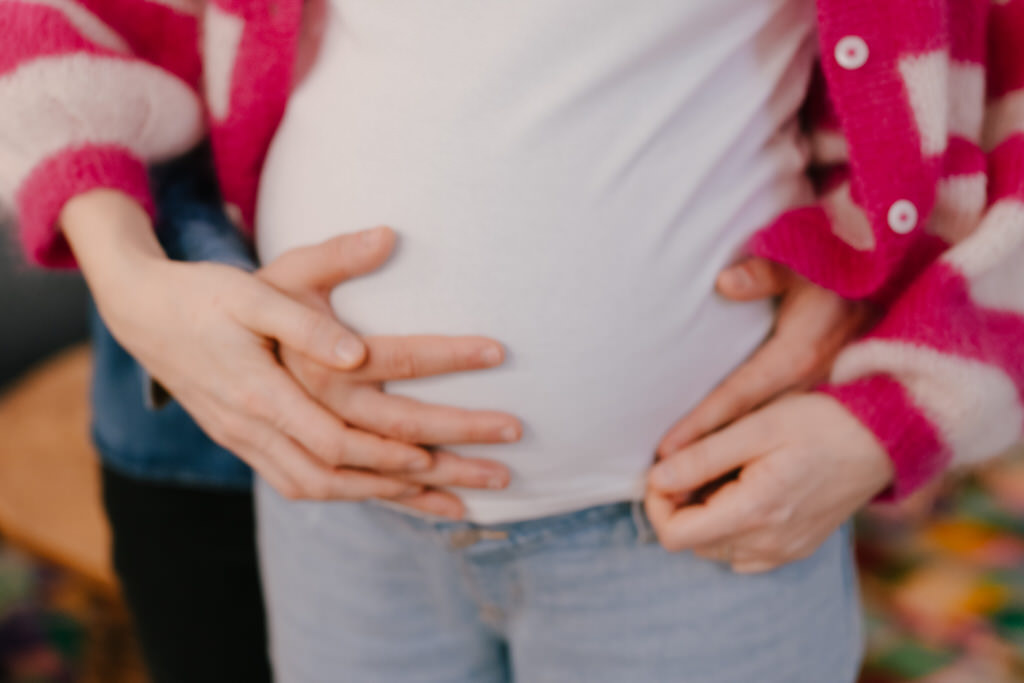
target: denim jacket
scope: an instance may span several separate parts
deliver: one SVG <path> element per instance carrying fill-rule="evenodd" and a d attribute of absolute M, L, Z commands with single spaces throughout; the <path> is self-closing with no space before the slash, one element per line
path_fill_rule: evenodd
<path fill-rule="evenodd" d="M 178 403 L 172 401 L 157 410 L 148 399 L 149 378 L 145 370 L 114 340 L 93 306 L 92 321 L 94 368 L 91 396 L 93 410 L 92 437 L 105 465 L 130 476 L 193 485 L 247 489 L 251 484 L 251 472 L 245 463 L 210 440 Z M 250 246 L 222 211 L 207 148 L 203 147 L 179 159 L 151 169 L 151 177 L 158 207 L 157 237 L 171 259 L 186 261 L 216 261 L 252 271 L 256 262 Z"/>

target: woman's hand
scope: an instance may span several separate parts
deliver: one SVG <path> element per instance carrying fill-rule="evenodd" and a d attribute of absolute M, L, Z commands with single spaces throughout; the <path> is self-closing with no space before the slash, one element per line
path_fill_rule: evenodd
<path fill-rule="evenodd" d="M 521 438 L 522 427 L 514 417 L 503 413 L 435 405 L 383 392 L 383 383 L 496 366 L 503 362 L 504 352 L 499 344 L 481 337 L 397 336 L 373 336 L 363 338 L 368 350 L 366 364 L 352 371 L 337 371 L 290 347 L 282 346 L 279 351 L 282 362 L 309 393 L 354 429 L 405 443 L 435 446 L 444 444 L 513 442 Z M 394 248 L 395 234 L 383 228 L 354 235 L 344 235 L 319 244 L 289 251 L 261 269 L 258 276 L 282 292 L 327 315 L 334 315 L 329 302 L 330 291 L 340 282 L 373 271 L 384 263 Z M 404 504 L 456 518 L 465 511 L 459 499 L 440 487 L 505 488 L 509 479 L 507 468 L 495 462 L 461 457 L 448 451 L 436 450 L 432 469 L 404 476 L 409 480 L 431 487 L 421 494 L 403 499 Z"/>
<path fill-rule="evenodd" d="M 775 327 L 771 335 L 751 357 L 731 374 L 690 412 L 668 430 L 658 448 L 659 457 L 667 456 L 740 417 L 775 397 L 789 391 L 809 388 L 823 379 L 841 348 L 863 328 L 870 318 L 867 306 L 847 301 L 830 291 L 818 286 L 795 274 L 787 268 L 764 259 L 753 258 L 724 270 L 718 278 L 717 289 L 722 296 L 734 301 L 748 301 L 778 296 L 779 302 Z"/>
<path fill-rule="evenodd" d="M 821 393 L 786 396 L 688 447 L 665 458 L 650 471 L 645 507 L 662 545 L 671 552 L 689 549 L 708 559 L 729 564 L 738 573 L 764 572 L 809 556 L 838 526 L 889 484 L 894 472 L 887 455 L 872 433 L 832 398 Z M 702 501 L 690 502 L 690 498 L 707 483 L 738 470 L 738 475 Z"/>
<path fill-rule="evenodd" d="M 361 365 L 367 354 L 362 342 L 331 316 L 291 297 L 259 278 L 228 266 L 167 261 L 154 237 L 148 216 L 127 196 L 114 191 L 98 190 L 80 195 L 65 206 L 60 221 L 110 331 L 143 366 L 168 389 L 211 438 L 238 455 L 286 496 L 317 499 L 414 498 L 423 492 L 423 485 L 400 477 L 432 469 L 434 456 L 423 448 L 350 428 L 306 393 L 277 361 L 277 345 L 295 349 L 320 364 L 344 371 Z M 487 367 L 501 360 L 501 346 L 491 340 L 459 340 L 458 370 Z M 405 346 L 392 352 L 421 365 L 438 352 Z"/>

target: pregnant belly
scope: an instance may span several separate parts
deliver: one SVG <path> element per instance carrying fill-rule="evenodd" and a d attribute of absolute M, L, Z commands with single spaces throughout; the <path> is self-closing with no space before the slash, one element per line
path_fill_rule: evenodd
<path fill-rule="evenodd" d="M 509 359 L 498 369 L 389 384 L 388 391 L 436 403 L 505 411 L 521 417 L 526 433 L 518 444 L 457 446 L 456 453 L 505 461 L 514 475 L 508 491 L 461 491 L 472 519 L 487 522 L 529 518 L 637 496 L 655 448 L 666 429 L 696 403 L 754 349 L 770 328 L 772 315 L 768 303 L 730 304 L 713 295 L 715 274 L 735 256 L 751 233 L 806 192 L 800 156 L 753 144 L 730 157 L 683 158 L 696 132 L 659 126 L 666 139 L 651 145 L 625 128 L 636 110 L 612 98 L 577 115 L 540 116 L 529 101 L 513 112 L 501 108 L 466 116 L 468 93 L 410 93 L 408 78 L 397 84 L 363 74 L 358 54 L 333 61 L 330 54 L 293 97 L 263 169 L 256 228 L 260 258 L 267 262 L 290 248 L 385 223 L 400 235 L 396 253 L 381 270 L 338 287 L 331 300 L 339 319 L 366 334 L 480 334 L 504 343 Z M 593 111 L 606 112 L 612 120 L 596 122 Z M 708 149 L 736 151 L 725 141 Z"/>
<path fill-rule="evenodd" d="M 393 168 L 387 173 L 368 172 L 367 165 L 331 157 L 329 174 L 302 173 L 315 151 L 277 144 L 265 172 L 259 216 L 258 246 L 264 262 L 291 248 L 378 224 L 392 225 L 400 239 L 394 256 L 380 271 L 339 286 L 331 298 L 337 317 L 363 334 L 477 334 L 492 337 L 506 345 L 508 360 L 501 368 L 390 384 L 387 391 L 439 404 L 505 411 L 521 417 L 525 430 L 521 443 L 457 446 L 456 453 L 505 461 L 514 474 L 510 488 L 501 492 L 460 491 L 472 519 L 484 523 L 540 516 L 639 496 L 644 472 L 663 433 L 755 348 L 772 324 L 768 305 L 725 303 L 713 294 L 713 278 L 742 242 L 741 237 L 704 241 L 670 238 L 683 227 L 661 224 L 648 206 L 624 207 L 574 188 L 537 187 L 526 176 L 504 177 L 495 169 L 464 175 L 421 175 L 408 168 Z"/>

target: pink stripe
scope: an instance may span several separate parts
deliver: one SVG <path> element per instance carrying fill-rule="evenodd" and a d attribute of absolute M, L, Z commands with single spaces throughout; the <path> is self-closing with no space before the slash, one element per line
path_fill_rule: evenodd
<path fill-rule="evenodd" d="M 150 193 L 147 171 L 143 163 L 131 154 L 130 150 L 114 146 L 87 146 L 62 151 L 37 166 L 20 187 L 16 199 L 19 216 L 19 224 L 25 251 L 31 261 L 47 267 L 68 268 L 75 266 L 75 260 L 68 245 L 56 225 L 61 210 L 69 199 L 83 192 L 98 188 L 109 188 L 122 191 L 137 200 L 152 217 L 155 211 Z"/>
<path fill-rule="evenodd" d="M 987 171 L 987 161 L 985 153 L 978 144 L 959 136 L 953 135 L 949 137 L 949 143 L 943 165 L 943 177 L 983 173 Z"/>
<path fill-rule="evenodd" d="M 755 234 L 748 244 L 754 254 L 783 264 L 812 281 L 849 299 L 872 299 L 885 302 L 916 276 L 949 245 L 936 236 L 922 233 L 902 250 L 857 251 L 833 233 L 828 216 L 820 206 L 800 208 L 786 212 L 774 223 Z"/>
<path fill-rule="evenodd" d="M 99 46 L 85 39 L 59 10 L 44 5 L 21 3 L 15 1 L 0 3 L 0 50 L 0 76 L 35 58 L 75 53 L 101 54 L 119 58 L 128 58 L 116 52 Z"/>
<path fill-rule="evenodd" d="M 1021 344 L 1024 339 L 1024 314 L 988 309 L 976 305 L 970 295 L 969 284 L 959 271 L 949 264 L 939 261 L 905 292 L 870 336 L 924 346 L 941 352 L 979 361 L 999 368 L 1013 381 L 1024 403 L 1024 355 L 1021 351 Z"/>
<path fill-rule="evenodd" d="M 844 242 L 832 232 L 829 218 L 821 207 L 804 207 L 785 212 L 776 222 L 754 235 L 748 247 L 755 254 L 786 265 L 810 280 L 847 298 L 858 299 L 869 295 L 878 289 L 888 271 L 876 252 L 858 252 Z"/>
<path fill-rule="evenodd" d="M 937 235 L 929 233 L 925 233 L 912 243 L 906 253 L 902 262 L 894 271 L 887 282 L 871 297 L 874 302 L 886 308 L 895 299 L 944 252 L 949 248 L 949 243 Z"/>
<path fill-rule="evenodd" d="M 937 431 L 911 399 L 902 385 L 888 376 L 876 375 L 838 386 L 825 387 L 821 390 L 835 398 L 876 435 L 890 457 L 894 468 L 894 480 L 891 486 L 879 496 L 879 500 L 898 500 L 908 495 L 942 471 L 951 459 L 951 453 L 939 436 Z"/>
<path fill-rule="evenodd" d="M 276 10 L 268 15 L 266 4 L 241 1 L 217 0 L 217 4 L 235 14 L 246 18 L 246 28 L 238 50 L 237 67 L 233 77 L 230 110 L 227 118 L 212 124 L 214 156 L 225 200 L 239 207 L 246 228 L 251 229 L 254 221 L 255 203 L 260 174 L 271 139 L 282 118 L 291 87 L 296 50 L 296 37 L 300 28 L 302 8 L 301 0 L 279 0 Z"/>
<path fill-rule="evenodd" d="M 144 0 L 76 0 L 101 18 L 125 39 L 139 58 L 155 64 L 179 77 L 194 88 L 198 87 L 201 70 L 201 65 L 198 47 L 198 21 L 196 17 L 181 13 L 166 5 Z"/>
<path fill-rule="evenodd" d="M 1021 42 L 1024 35 L 1024 2 L 1012 0 L 1005 4 L 993 4 L 990 12 L 988 46 L 988 90 L 990 98 L 1000 97 L 1014 90 L 1024 88 L 1024 61 L 1021 57 Z"/>
<path fill-rule="evenodd" d="M 983 65 L 986 58 L 986 39 L 988 12 L 991 2 L 976 0 L 972 2 L 957 2 L 949 3 L 952 14 L 949 24 L 949 29 L 951 33 L 951 56 L 954 60 L 970 62 Z"/>

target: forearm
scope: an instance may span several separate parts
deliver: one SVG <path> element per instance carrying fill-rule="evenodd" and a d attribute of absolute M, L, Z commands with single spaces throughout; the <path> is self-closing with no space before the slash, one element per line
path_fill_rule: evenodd
<path fill-rule="evenodd" d="M 138 286 L 141 275 L 168 261 L 154 234 L 149 214 L 132 198 L 116 190 L 96 189 L 74 197 L 65 205 L 59 217 L 59 226 L 68 242 L 101 309 L 107 308 L 114 293 L 128 295 Z"/>
<path fill-rule="evenodd" d="M 256 264 L 251 245 L 232 223 L 223 210 L 208 146 L 202 145 L 187 155 L 151 168 L 150 173 L 158 218 L 155 236 L 163 253 L 171 260 L 220 263 L 248 271 L 255 270 Z M 86 236 L 107 231 L 130 230 L 129 237 L 113 237 L 137 257 L 151 258 L 154 252 L 148 220 L 132 207 L 102 193 L 78 200 L 68 213 L 77 221 L 73 228 L 81 228 L 81 233 L 73 238 L 83 252 L 110 248 L 102 244 L 90 245 Z M 154 410 L 164 406 L 170 398 L 166 390 L 143 369 L 142 391 L 146 406 Z M 106 264 L 93 268 L 91 264 L 82 266 L 90 271 L 98 270 L 101 275 L 112 268 Z M 100 261 L 115 258 L 109 251 L 99 255 Z M 131 283 L 139 279 L 126 276 L 117 278 Z M 106 305 L 104 314 L 108 319 L 113 315 Z M 95 232 L 93 223 L 100 223 L 102 229 Z M 115 285 L 111 288 L 124 291 L 125 287 Z M 138 289 L 138 281 L 128 286 Z M 112 220 L 116 225 L 107 225 Z"/>

